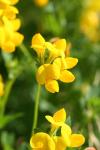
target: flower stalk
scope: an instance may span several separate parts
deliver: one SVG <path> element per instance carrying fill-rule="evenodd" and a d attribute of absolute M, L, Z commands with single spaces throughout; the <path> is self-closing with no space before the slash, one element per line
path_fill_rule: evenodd
<path fill-rule="evenodd" d="M 6 83 L 5 95 L 2 97 L 0 105 L 0 115 L 4 115 L 6 105 L 8 101 L 8 98 L 10 94 L 13 84 L 15 80 L 15 78 L 13 79 L 8 81 L 7 85 Z"/>
<path fill-rule="evenodd" d="M 38 119 L 38 112 L 39 106 L 39 102 L 41 91 L 41 86 L 42 85 L 38 84 L 37 95 L 36 93 L 35 103 L 34 114 L 33 125 L 32 130 L 33 132 L 35 128 L 36 130 Z"/>

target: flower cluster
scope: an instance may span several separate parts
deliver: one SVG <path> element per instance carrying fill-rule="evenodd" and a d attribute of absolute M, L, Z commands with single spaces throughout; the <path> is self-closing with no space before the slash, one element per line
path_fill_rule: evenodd
<path fill-rule="evenodd" d="M 23 40 L 23 35 L 18 32 L 17 32 L 20 27 L 21 24 L 20 19 L 16 18 L 16 16 L 19 12 L 17 8 L 14 5 L 19 1 L 17 0 L 0 0 L 0 48 L 7 52 L 12 52 L 16 49 L 14 48 L 19 45 Z"/>
<path fill-rule="evenodd" d="M 53 117 L 49 116 L 46 116 L 46 118 L 51 124 L 51 128 L 50 135 L 46 133 L 42 132 L 39 132 L 35 134 L 33 134 L 30 140 L 30 144 L 31 148 L 35 150 L 35 149 L 42 150 L 64 150 L 68 147 L 80 147 L 83 143 L 84 145 L 85 140 L 84 136 L 81 134 L 73 134 L 71 129 L 69 125 L 65 124 L 66 118 L 66 113 L 64 109 L 63 108 L 61 109 L 54 114 Z M 60 127 L 61 131 L 61 135 L 59 136 L 57 136 L 57 131 Z M 56 135 L 55 133 L 56 131 Z"/>
<path fill-rule="evenodd" d="M 0 75 L 0 96 L 3 96 L 4 92 L 4 85 L 3 80 L 1 74 Z"/>
<path fill-rule="evenodd" d="M 91 40 L 93 41 L 97 41 L 100 37 L 100 35 L 99 37 L 100 33 L 98 32 L 99 30 L 100 23 L 99 21 L 100 17 L 99 19 L 100 15 L 99 17 L 100 11 L 100 1 L 98 0 L 94 1 L 96 0 L 88 0 L 88 2 L 86 1 L 85 11 L 83 11 L 81 22 L 81 29 L 84 34 Z"/>
<path fill-rule="evenodd" d="M 45 87 L 48 91 L 52 93 L 59 92 L 59 87 L 58 80 L 63 81 L 61 82 L 68 83 L 73 82 L 75 78 L 73 74 L 68 70 L 72 68 L 77 64 L 78 60 L 79 59 L 75 58 L 69 57 L 66 55 L 69 47 L 69 43 L 67 43 L 65 39 L 58 39 L 54 42 L 53 43 L 45 41 L 45 39 L 39 34 L 35 34 L 32 39 L 32 47 L 35 51 L 40 61 L 40 65 L 37 71 L 36 78 L 38 83 L 42 85 L 45 85 Z"/>

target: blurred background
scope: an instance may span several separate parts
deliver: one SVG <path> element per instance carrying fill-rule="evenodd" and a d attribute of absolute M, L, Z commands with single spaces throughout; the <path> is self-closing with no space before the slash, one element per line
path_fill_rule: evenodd
<path fill-rule="evenodd" d="M 74 131 L 83 133 L 86 138 L 86 142 L 82 148 L 82 150 L 89 146 L 94 146 L 98 150 L 100 150 L 100 1 L 98 0 L 48 0 L 44 5 L 39 5 L 37 1 L 31 0 L 20 0 L 18 4 L 16 5 L 19 10 L 19 16 L 22 23 L 20 31 L 24 36 L 24 44 L 27 48 L 29 52 L 23 51 L 18 46 L 15 52 L 10 54 L 6 54 L 0 50 L 0 74 L 2 74 L 4 82 L 10 89 L 9 96 L 6 103 L 5 113 L 5 117 L 0 119 L 0 150 L 28 150 L 28 144 L 31 134 L 33 118 L 34 106 L 34 101 L 37 85 L 35 77 L 35 72 L 33 52 L 31 48 L 31 42 L 32 36 L 36 33 L 41 33 L 46 40 L 50 40 L 55 37 L 64 38 L 71 43 L 70 55 L 79 59 L 79 64 L 71 71 L 75 74 L 76 78 L 75 82 L 68 84 L 60 83 L 60 92 L 56 94 L 52 94 L 48 92 L 43 88 L 42 89 L 39 111 L 39 120 L 38 125 L 39 131 L 47 131 L 49 127 L 49 123 L 45 119 L 45 114 L 52 114 L 60 108 L 65 107 L 67 114 L 67 123 L 70 124 Z M 29 59 L 28 55 L 32 55 Z M 11 83 L 10 80 L 14 80 Z"/>

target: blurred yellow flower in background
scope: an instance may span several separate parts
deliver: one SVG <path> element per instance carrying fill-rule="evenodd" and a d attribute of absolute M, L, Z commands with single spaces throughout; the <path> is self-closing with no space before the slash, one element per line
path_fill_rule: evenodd
<path fill-rule="evenodd" d="M 46 6 L 48 4 L 49 0 L 34 0 L 35 4 L 40 7 Z"/>
<path fill-rule="evenodd" d="M 84 10 L 82 14 L 81 23 L 80 22 L 81 26 L 81 29 L 84 34 L 91 40 L 93 41 L 97 41 L 100 37 L 99 27 L 100 25 L 100 14 L 99 16 L 100 12 L 100 1 L 98 0 L 97 1 L 93 0 L 88 0 L 87 2 L 86 0 L 86 5 Z"/>
<path fill-rule="evenodd" d="M 30 145 L 33 150 L 37 150 L 35 149 L 42 150 L 55 150 L 55 144 L 53 140 L 47 133 L 39 132 L 40 133 L 33 134 L 33 135 L 30 140 Z"/>
<path fill-rule="evenodd" d="M 23 36 L 23 35 L 16 31 L 19 30 L 21 24 L 20 19 L 18 19 L 16 18 L 16 14 L 20 13 L 19 12 L 17 8 L 13 6 L 15 4 L 19 1 L 17 0 L 1 0 L 0 3 L 0 48 L 5 51 L 7 52 L 11 52 L 15 51 L 16 46 L 20 45 L 22 42 L 24 37 Z"/>
<path fill-rule="evenodd" d="M 59 80 L 63 82 L 68 83 L 73 82 L 75 78 L 73 74 L 69 71 L 67 70 L 72 68 L 78 63 L 78 59 L 76 58 L 68 57 L 67 53 L 69 49 L 69 43 L 67 43 L 65 39 L 59 39 L 53 43 L 47 42 L 45 40 L 42 36 L 42 35 L 38 33 L 39 34 L 35 34 L 32 39 L 32 48 L 35 50 L 40 61 L 40 66 L 37 71 L 36 76 L 37 82 L 42 85 L 45 85 L 45 87 L 48 91 L 52 93 L 59 92 L 59 85 L 57 80 Z"/>
<path fill-rule="evenodd" d="M 4 92 L 4 85 L 3 80 L 1 74 L 0 75 L 0 96 L 3 96 Z"/>
<path fill-rule="evenodd" d="M 100 11 L 100 0 L 88 0 L 87 3 L 89 9 L 96 11 Z"/>

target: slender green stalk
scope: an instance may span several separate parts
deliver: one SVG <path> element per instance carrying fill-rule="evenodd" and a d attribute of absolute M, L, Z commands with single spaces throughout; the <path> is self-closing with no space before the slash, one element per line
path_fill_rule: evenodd
<path fill-rule="evenodd" d="M 29 51 L 24 44 L 21 44 L 19 47 L 21 51 L 25 56 L 26 57 L 28 62 L 33 66 L 35 67 L 35 65 L 33 64 L 35 64 L 34 61 L 34 60 L 32 56 Z"/>
<path fill-rule="evenodd" d="M 33 124 L 32 131 L 34 131 L 34 130 L 37 126 L 38 118 L 38 114 L 39 102 L 41 90 L 41 85 L 39 83 L 38 86 L 36 97 L 35 102 L 34 115 Z"/>
<path fill-rule="evenodd" d="M 5 95 L 3 96 L 1 100 L 1 103 L 0 108 L 1 106 L 0 111 L 0 115 L 4 115 L 5 109 L 8 99 L 10 93 L 14 82 L 15 81 L 15 77 L 14 79 L 8 81 L 6 85 L 5 91 Z"/>
<path fill-rule="evenodd" d="M 32 58 L 32 57 L 28 50 L 24 44 L 21 44 L 19 47 L 22 52 L 23 52 L 26 57 L 31 58 Z"/>

